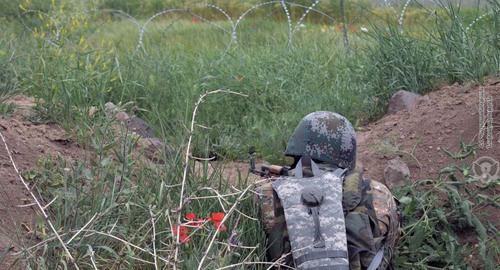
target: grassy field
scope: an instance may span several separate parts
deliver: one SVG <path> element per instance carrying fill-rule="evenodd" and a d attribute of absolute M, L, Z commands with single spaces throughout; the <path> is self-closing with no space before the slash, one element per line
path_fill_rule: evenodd
<path fill-rule="evenodd" d="M 348 117 L 357 126 L 383 115 L 388 98 L 395 92 L 402 89 L 425 94 L 443 83 L 482 81 L 487 76 L 498 76 L 500 64 L 498 33 L 498 6 L 464 10 L 449 6 L 434 13 L 420 7 L 411 7 L 406 13 L 403 33 L 395 16 L 387 10 L 373 9 L 351 17 L 351 23 L 346 24 L 347 46 L 339 16 L 332 20 L 320 16 L 289 28 L 284 11 L 272 16 L 247 16 L 237 23 L 235 40 L 231 23 L 216 16 L 208 21 L 184 12 L 170 12 L 147 21 L 148 16 L 141 17 L 136 22 L 112 12 L 80 12 L 70 2 L 58 1 L 48 5 L 44 12 L 28 12 L 21 17 L 26 27 L 8 17 L 1 18 L 0 53 L 1 92 L 4 97 L 20 92 L 35 97 L 38 101 L 36 122 L 56 122 L 65 127 L 79 145 L 92 151 L 90 161 L 67 164 L 62 160 L 44 160 L 40 163 L 45 170 L 34 174 L 40 194 L 45 198 L 64 197 L 50 206 L 57 229 L 67 240 L 92 219 L 91 225 L 68 246 L 80 268 L 162 268 L 176 261 L 181 269 L 213 269 L 235 265 L 241 268 L 265 269 L 263 239 L 250 191 L 252 187 L 243 175 L 234 190 L 218 174 L 194 175 L 183 169 L 186 149 L 195 157 L 248 160 L 248 148 L 255 148 L 258 155 L 273 163 L 284 163 L 283 150 L 296 124 L 307 113 L 318 110 L 336 111 Z M 122 105 L 131 102 L 139 108 L 139 115 L 152 125 L 155 136 L 164 139 L 174 152 L 164 166 L 152 168 L 128 158 L 136 141 L 124 135 L 118 138 L 109 128 L 111 120 L 104 115 L 104 104 L 109 101 Z M 48 240 L 55 234 L 47 234 L 37 253 L 30 249 L 32 268 L 67 267 L 71 261 L 59 242 Z M 203 227 L 194 226 L 184 217 L 189 212 L 203 218 L 219 212 L 225 213 L 224 223 L 228 229 L 220 232 L 207 218 Z M 193 110 L 200 95 L 218 89 L 230 90 L 244 95 L 217 93 L 204 98 L 197 111 L 195 129 L 190 129 Z M 190 240 L 179 244 L 174 227 L 181 223 L 188 226 Z M 444 262 L 462 268 L 459 251 Z M 141 26 L 148 22 L 140 41 Z M 74 174 L 68 175 L 63 169 L 69 167 Z M 424 269 L 429 265 L 423 263 L 415 266 Z M 260 14 L 274 14 L 272 8 Z M 39 230 L 48 230 L 41 221 Z M 21 8 L 29 10 L 29 0 Z M 88 114 L 97 107 L 97 114 Z M 53 179 L 62 179 L 56 186 Z"/>

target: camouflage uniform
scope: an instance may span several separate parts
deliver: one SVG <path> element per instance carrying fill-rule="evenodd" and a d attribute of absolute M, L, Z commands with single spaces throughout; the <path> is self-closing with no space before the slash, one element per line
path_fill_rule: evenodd
<path fill-rule="evenodd" d="M 286 155 L 296 158 L 295 165 L 300 157 L 307 156 L 318 162 L 319 169 L 323 172 L 330 172 L 342 167 L 348 170 L 343 182 L 342 205 L 345 221 L 350 269 L 367 269 L 378 251 L 383 249 L 383 259 L 376 269 L 386 269 L 390 268 L 393 252 L 399 237 L 399 215 L 396 202 L 387 187 L 376 181 L 364 179 L 360 173 L 354 171 L 356 152 L 356 143 L 354 130 L 348 120 L 337 114 L 329 112 L 317 112 L 307 115 L 296 128 L 286 150 Z M 289 265 L 293 265 L 292 259 L 290 255 L 291 249 L 282 201 L 272 186 L 274 179 L 259 187 L 258 191 L 264 229 L 268 237 L 267 242 L 269 259 Z M 309 176 L 310 168 L 306 167 L 304 171 L 304 178 Z M 286 182 L 287 177 L 277 181 Z M 289 174 L 294 175 L 293 169 Z"/>

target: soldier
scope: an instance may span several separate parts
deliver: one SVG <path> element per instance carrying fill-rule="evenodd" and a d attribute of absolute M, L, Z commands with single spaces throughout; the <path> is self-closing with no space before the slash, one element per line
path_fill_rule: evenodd
<path fill-rule="evenodd" d="M 333 112 L 319 111 L 305 116 L 297 126 L 286 148 L 285 155 L 293 157 L 294 161 L 288 176 L 275 179 L 261 186 L 258 198 L 267 239 L 267 251 L 269 259 L 280 265 L 294 266 L 300 269 L 391 269 L 391 262 L 396 244 L 399 237 L 400 221 L 396 202 L 387 187 L 378 182 L 363 178 L 361 173 L 355 171 L 356 153 L 356 140 L 354 128 L 346 118 Z"/>

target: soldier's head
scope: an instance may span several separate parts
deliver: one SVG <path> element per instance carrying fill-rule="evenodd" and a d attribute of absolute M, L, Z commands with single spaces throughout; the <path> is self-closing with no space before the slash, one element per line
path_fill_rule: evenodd
<path fill-rule="evenodd" d="M 309 114 L 303 118 L 295 129 L 285 151 L 285 155 L 293 157 L 296 163 L 303 156 L 308 156 L 317 163 L 325 163 L 340 168 L 351 170 L 355 169 L 356 155 L 356 138 L 354 129 L 351 123 L 343 116 L 336 113 L 324 111 L 318 111 Z"/>

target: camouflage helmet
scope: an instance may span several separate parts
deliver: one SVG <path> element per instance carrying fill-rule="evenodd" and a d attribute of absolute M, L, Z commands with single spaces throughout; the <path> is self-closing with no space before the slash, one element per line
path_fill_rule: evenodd
<path fill-rule="evenodd" d="M 285 155 L 295 157 L 299 157 L 306 155 L 315 160 L 320 161 L 342 168 L 346 168 L 352 171 L 355 167 L 356 157 L 356 140 L 354 128 L 350 122 L 344 117 L 336 113 L 324 111 L 318 111 L 309 114 L 303 118 L 295 129 L 285 151 Z"/>

